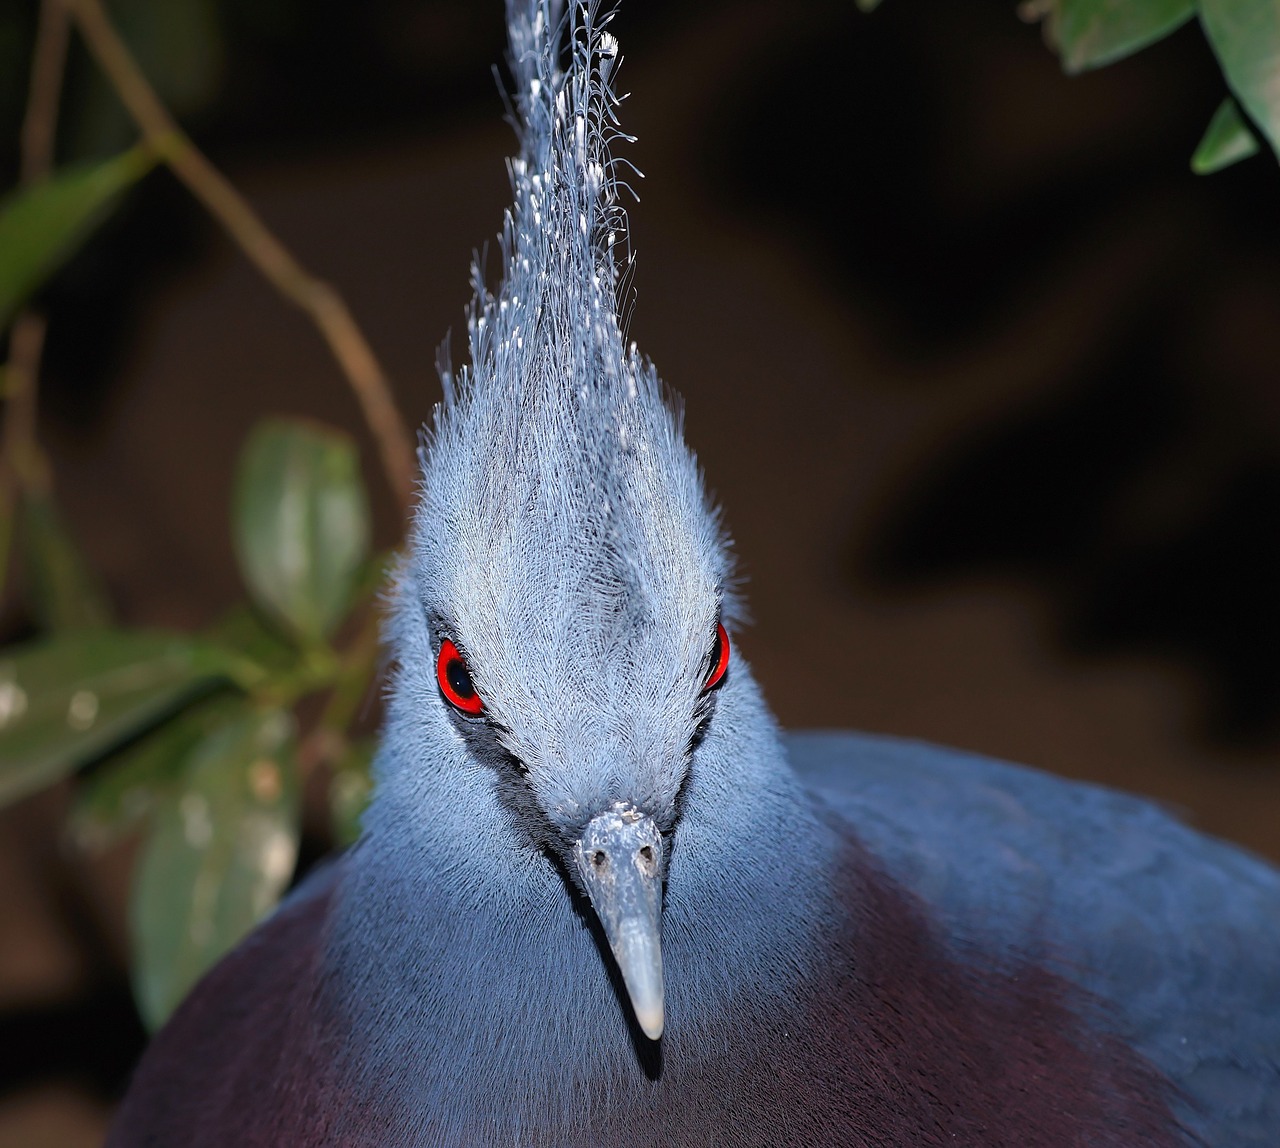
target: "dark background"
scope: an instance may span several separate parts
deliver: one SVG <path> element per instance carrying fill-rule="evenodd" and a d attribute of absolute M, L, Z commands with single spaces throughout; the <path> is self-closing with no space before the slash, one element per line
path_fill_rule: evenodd
<path fill-rule="evenodd" d="M 1187 159 L 1226 89 L 1196 25 L 1117 66 L 1070 80 L 1006 0 L 889 0 L 869 18 L 844 0 L 749 3 L 631 1 L 614 24 L 623 46 L 624 126 L 641 137 L 626 153 L 645 173 L 631 217 L 638 261 L 631 333 L 686 402 L 688 434 L 728 512 L 756 622 L 739 640 L 784 724 L 862 727 L 942 741 L 1153 794 L 1204 827 L 1280 859 L 1280 595 L 1280 172 L 1268 154 L 1206 179 L 1190 175 Z M 421 423 L 438 396 L 434 348 L 451 326 L 459 354 L 470 255 L 499 229 L 512 139 L 490 69 L 504 48 L 498 0 L 228 0 L 215 9 L 226 51 L 189 106 L 188 125 L 306 265 L 340 287 L 385 363 L 409 420 Z M 310 325 L 275 296 L 164 173 L 153 175 L 43 299 L 51 317 L 41 423 L 64 509 L 128 623 L 188 627 L 208 622 L 240 594 L 226 526 L 232 464 L 247 428 L 264 413 L 305 413 L 349 428 L 363 441 L 380 545 L 394 544 L 401 527 L 345 384 Z M 123 909 L 130 850 L 86 860 L 59 836 L 67 795 L 60 789 L 0 814 L 0 1148 L 95 1145 L 142 1038 L 126 989 Z M 78 55 L 70 73 L 65 153 L 107 150 L 129 137 Z M 0 2 L 0 106 L 13 176 L 32 5 Z M 0 611 L 0 638 L 21 637 L 28 623 L 13 592 Z"/>

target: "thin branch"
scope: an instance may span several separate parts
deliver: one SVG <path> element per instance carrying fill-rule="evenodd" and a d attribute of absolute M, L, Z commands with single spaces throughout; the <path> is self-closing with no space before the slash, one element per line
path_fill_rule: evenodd
<path fill-rule="evenodd" d="M 38 376 L 46 328 L 45 318 L 34 311 L 24 309 L 15 320 L 9 335 L 9 359 L 6 371 L 6 393 L 4 435 L 4 460 L 19 486 L 34 493 L 48 494 L 51 482 L 50 468 L 36 437 Z"/>
<path fill-rule="evenodd" d="M 21 155 L 20 178 L 22 183 L 29 185 L 47 178 L 52 170 L 58 113 L 69 35 L 69 17 L 63 5 L 55 0 L 43 0 L 40 7 L 36 44 L 33 56 L 28 100 L 21 132 Z"/>
<path fill-rule="evenodd" d="M 9 335 L 9 360 L 5 371 L 3 457 L 6 470 L 1 511 L 10 522 L 18 487 L 47 494 L 51 481 L 50 468 L 37 440 L 38 378 L 46 328 L 45 318 L 26 308 L 17 315 Z M 20 181 L 25 187 L 47 180 L 52 168 L 59 105 L 69 34 L 69 17 L 58 0 L 42 0 L 30 76 L 28 98 L 21 130 Z M 8 534 L 4 553 L 0 558 L 7 558 Z"/>
<path fill-rule="evenodd" d="M 376 677 L 381 648 L 379 638 L 379 612 L 375 607 L 376 601 L 372 598 L 363 605 L 363 616 L 358 629 L 342 657 L 342 666 L 333 689 L 318 722 L 318 726 L 344 736 L 359 714 L 361 706 L 366 700 Z"/>
<path fill-rule="evenodd" d="M 305 785 L 308 779 L 320 769 L 332 769 L 342 756 L 348 744 L 344 736 L 339 732 L 324 726 L 317 726 L 299 741 L 295 759 L 300 777 Z"/>
<path fill-rule="evenodd" d="M 149 144 L 193 194 L 214 215 L 250 259 L 278 291 L 312 317 L 344 372 L 376 441 L 387 480 L 403 507 L 410 506 L 416 470 L 412 440 L 393 398 L 390 386 L 373 352 L 346 305 L 333 287 L 309 274 L 267 228 L 247 202 L 181 130 L 161 102 L 109 20 L 100 0 L 59 0 L 72 12 L 89 48 Z"/>

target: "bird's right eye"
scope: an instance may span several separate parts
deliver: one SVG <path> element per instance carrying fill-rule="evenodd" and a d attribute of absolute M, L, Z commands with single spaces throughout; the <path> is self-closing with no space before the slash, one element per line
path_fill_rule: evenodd
<path fill-rule="evenodd" d="M 704 693 L 714 688 L 723 680 L 730 659 L 730 646 L 728 636 L 722 624 L 717 621 L 716 630 L 716 646 L 711 662 L 711 667 L 703 686 Z"/>
<path fill-rule="evenodd" d="M 437 662 L 437 675 L 439 687 L 447 700 L 457 709 L 471 716 L 480 714 L 483 709 L 483 702 L 475 688 L 468 666 L 454 643 L 447 638 L 442 641 Z"/>

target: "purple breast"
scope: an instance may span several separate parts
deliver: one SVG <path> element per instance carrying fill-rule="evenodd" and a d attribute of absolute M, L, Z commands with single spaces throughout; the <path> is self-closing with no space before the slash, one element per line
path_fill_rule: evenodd
<path fill-rule="evenodd" d="M 865 854 L 851 844 L 838 877 L 840 925 L 830 931 L 819 967 L 829 970 L 788 1016 L 775 1011 L 732 1026 L 721 1040 L 692 1043 L 673 1030 L 663 1042 L 664 1061 L 656 1078 L 602 1083 L 572 1106 L 592 1115 L 584 1126 L 563 1111 L 538 1113 L 518 1141 L 529 1148 L 646 1148 L 651 1145 L 921 1148 L 1175 1148 L 1188 1142 L 1170 1112 L 1171 1087 L 1107 1028 L 1103 1007 L 1034 962 L 957 961 L 930 929 L 923 906 L 882 874 Z M 347 1041 L 325 1007 L 318 957 L 328 917 L 330 887 L 284 911 L 205 980 L 151 1047 L 108 1141 L 108 1148 L 201 1147 L 388 1148 L 447 1143 L 432 1133 L 431 1113 L 409 1112 L 390 1098 L 372 1108 L 358 1102 L 334 1075 Z M 506 1142 L 477 1113 L 475 1145 Z"/>
<path fill-rule="evenodd" d="M 708 1061 L 671 1038 L 660 1077 L 643 1100 L 623 1112 L 605 1107 L 600 1123 L 575 1140 L 548 1135 L 546 1145 L 576 1143 L 604 1148 L 634 1148 L 638 1144 L 749 1146 L 776 1145 L 1025 1148 L 1174 1148 L 1189 1141 L 1170 1110 L 1174 1091 L 1165 1078 L 1108 1030 L 1106 1009 L 1048 970 L 1028 961 L 957 960 L 930 929 L 924 907 L 882 873 L 857 846 L 849 845 L 838 884 L 843 922 L 829 937 L 830 952 L 818 965 L 830 970 L 793 1015 L 763 1017 L 731 1035 L 728 1054 Z"/>

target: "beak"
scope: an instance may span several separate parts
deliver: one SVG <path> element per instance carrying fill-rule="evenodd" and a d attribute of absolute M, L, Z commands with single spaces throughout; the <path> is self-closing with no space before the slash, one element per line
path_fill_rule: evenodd
<path fill-rule="evenodd" d="M 664 991 L 660 940 L 661 926 L 663 841 L 654 821 L 628 805 L 620 804 L 593 819 L 574 848 L 574 860 L 583 885 L 604 930 L 627 989 L 638 1024 L 650 1040 L 659 1040 L 664 1028 Z"/>

